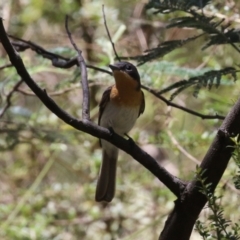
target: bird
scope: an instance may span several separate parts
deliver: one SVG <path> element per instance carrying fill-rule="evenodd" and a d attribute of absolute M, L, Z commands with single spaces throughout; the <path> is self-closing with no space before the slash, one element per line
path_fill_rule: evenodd
<path fill-rule="evenodd" d="M 98 125 L 107 128 L 121 136 L 128 136 L 127 134 L 133 127 L 138 117 L 144 112 L 145 106 L 145 100 L 143 91 L 141 89 L 141 83 L 139 74 L 137 69 L 132 63 L 120 61 L 122 62 L 117 62 L 109 66 L 112 71 L 113 76 L 115 80 L 115 84 L 107 88 L 103 93 L 99 106 L 99 112 Z M 102 148 L 102 162 L 97 183 L 95 198 L 96 202 L 103 202 L 107 203 L 111 202 L 114 196 L 115 192 L 116 177 L 118 153 L 119 152 L 118 148 L 105 140 L 100 139 L 100 144 Z"/>

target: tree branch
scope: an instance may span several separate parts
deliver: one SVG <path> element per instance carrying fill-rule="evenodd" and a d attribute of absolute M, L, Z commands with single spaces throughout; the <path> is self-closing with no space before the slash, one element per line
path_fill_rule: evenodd
<path fill-rule="evenodd" d="M 81 81 L 83 97 L 82 106 L 82 119 L 85 120 L 90 120 L 90 96 L 88 84 L 88 79 L 86 65 L 83 57 L 82 56 L 82 51 L 78 49 L 77 45 L 76 45 L 68 28 L 68 16 L 66 16 L 65 21 L 65 28 L 71 43 L 78 54 L 78 55 L 77 59 L 81 74 Z"/>
<path fill-rule="evenodd" d="M 235 137 L 240 134 L 240 98 L 236 103 L 223 122 L 213 142 L 205 156 L 200 166 L 203 173 L 203 178 L 206 179 L 206 185 L 211 183 L 211 190 L 213 193 L 222 176 L 225 170 L 234 150 L 234 143 L 231 139 L 231 137 Z M 164 229 L 159 238 L 161 240 L 180 240 L 189 240 L 194 224 L 207 201 L 206 196 L 199 192 L 200 184 L 195 178 L 190 182 L 189 182 L 182 196 L 175 202 L 175 206 L 172 212 L 166 221 Z"/>
<path fill-rule="evenodd" d="M 112 40 L 109 30 L 107 25 L 106 18 L 104 10 L 104 5 L 102 5 L 102 11 L 104 20 L 104 24 L 108 37 L 113 49 L 116 59 L 120 62 L 121 60 L 119 57 L 115 48 L 115 45 Z"/>
<path fill-rule="evenodd" d="M 1 42 L 18 74 L 29 87 L 43 103 L 47 108 L 62 120 L 76 129 L 87 133 L 95 137 L 104 139 L 110 142 L 130 155 L 137 161 L 150 171 L 154 175 L 173 192 L 176 196 L 180 196 L 186 185 L 186 183 L 174 176 L 169 173 L 166 169 L 159 165 L 154 159 L 135 144 L 131 140 L 131 142 L 116 134 L 111 132 L 107 129 L 99 126 L 92 122 L 87 119 L 84 119 L 81 121 L 71 116 L 66 112 L 59 107 L 48 95 L 46 91 L 42 89 L 36 84 L 27 71 L 23 62 L 18 53 L 14 49 L 10 42 L 6 33 L 1 18 L 0 20 L 0 38 Z"/>
<path fill-rule="evenodd" d="M 151 93 L 158 98 L 164 102 L 169 106 L 171 106 L 182 110 L 188 113 L 199 117 L 203 119 L 221 119 L 221 120 L 225 119 L 225 117 L 221 115 L 216 114 L 214 115 L 208 115 L 202 114 L 187 108 L 180 105 L 176 104 L 171 101 L 168 100 L 161 95 L 156 91 L 148 87 L 142 85 L 141 87 Z"/>
<path fill-rule="evenodd" d="M 12 36 L 9 36 L 12 38 L 18 40 L 16 41 L 21 41 L 21 44 L 15 43 L 17 42 L 12 42 L 12 43 L 16 49 L 21 51 L 25 50 L 29 48 L 39 54 L 44 58 L 46 58 L 52 61 L 52 65 L 59 68 L 69 68 L 75 65 L 79 65 L 76 57 L 72 58 L 73 59 L 66 58 L 60 55 L 52 53 L 46 50 L 34 43 Z M 180 109 L 192 115 L 199 117 L 203 119 L 220 119 L 222 120 L 226 117 L 218 114 L 212 115 L 208 115 L 202 114 L 182 106 L 174 103 L 168 100 L 162 96 L 156 91 L 153 89 L 143 85 L 141 87 L 152 94 L 156 97 L 164 102 L 169 106 Z M 86 67 L 98 71 L 112 75 L 110 71 L 90 65 L 87 64 Z M 21 48 L 18 47 L 21 46 Z"/>
<path fill-rule="evenodd" d="M 58 54 L 56 54 L 46 50 L 40 46 L 35 43 L 10 35 L 9 36 L 9 37 L 15 40 L 17 40 L 17 42 L 11 41 L 12 45 L 14 46 L 17 51 L 25 51 L 26 49 L 30 49 L 40 55 L 44 58 L 48 59 L 52 61 L 52 65 L 59 68 L 69 68 L 74 66 L 75 65 L 79 66 L 78 65 L 77 57 L 75 57 L 70 59 L 66 57 L 64 57 Z M 113 74 L 109 71 L 89 64 L 86 64 L 86 67 L 91 69 L 109 74 Z"/>

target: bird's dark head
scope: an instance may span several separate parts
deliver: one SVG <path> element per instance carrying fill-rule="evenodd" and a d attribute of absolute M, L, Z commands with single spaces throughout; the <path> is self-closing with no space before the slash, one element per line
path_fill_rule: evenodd
<path fill-rule="evenodd" d="M 117 62 L 112 65 L 110 64 L 109 66 L 111 69 L 113 73 L 114 77 L 116 81 L 121 78 L 130 78 L 140 84 L 140 77 L 137 68 L 132 64 L 128 62 Z"/>

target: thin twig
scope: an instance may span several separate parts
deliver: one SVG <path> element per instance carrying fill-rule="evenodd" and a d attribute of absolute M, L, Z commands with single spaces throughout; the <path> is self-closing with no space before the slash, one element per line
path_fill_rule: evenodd
<path fill-rule="evenodd" d="M 21 80 L 17 82 L 13 87 L 11 91 L 7 94 L 6 99 L 6 104 L 3 108 L 0 113 L 0 117 L 1 119 L 7 110 L 11 105 L 11 100 L 13 93 L 17 91 L 18 87 L 23 83 L 23 80 Z"/>
<path fill-rule="evenodd" d="M 201 162 L 186 151 L 179 143 L 176 138 L 175 138 L 170 130 L 168 130 L 166 131 L 173 144 L 177 147 L 179 151 L 192 161 L 197 164 L 200 165 Z"/>
<path fill-rule="evenodd" d="M 0 70 L 14 66 L 10 63 L 8 64 L 6 64 L 2 66 L 0 66 Z"/>
<path fill-rule="evenodd" d="M 51 92 L 47 94 L 50 96 L 59 96 L 67 93 L 71 91 L 75 90 L 80 86 L 76 86 L 68 88 L 67 88 L 63 90 L 59 91 Z M 25 89 L 17 89 L 16 91 L 24 95 L 28 96 L 32 96 L 35 97 L 33 96 L 37 97 L 36 96 L 33 92 L 24 90 Z"/>
<path fill-rule="evenodd" d="M 201 164 L 201 162 L 189 153 L 184 149 L 173 135 L 171 131 L 169 130 L 166 131 L 173 144 L 177 147 L 179 151 L 189 159 L 195 163 L 199 165 Z M 222 182 L 224 186 L 225 185 L 232 191 L 238 194 L 240 194 L 240 190 L 237 190 L 234 185 L 233 185 L 227 181 L 223 182 L 225 181 L 222 179 L 221 180 L 221 184 Z"/>
<path fill-rule="evenodd" d="M 120 62 L 121 60 L 119 57 L 115 48 L 115 45 L 112 40 L 109 30 L 107 25 L 106 18 L 104 10 L 104 5 L 102 5 L 102 10 L 104 21 L 104 25 L 107 32 L 107 33 L 109 40 L 111 43 L 116 59 Z"/>
<path fill-rule="evenodd" d="M 182 110 L 188 113 L 199 117 L 203 119 L 217 119 L 224 120 L 225 118 L 225 116 L 217 115 L 219 114 L 213 115 L 205 115 L 192 110 L 187 108 L 174 103 L 168 100 L 159 94 L 158 93 L 158 92 L 148 87 L 142 85 L 141 87 L 151 93 L 158 98 L 164 102 L 169 106 L 171 106 Z"/>
<path fill-rule="evenodd" d="M 48 95 L 51 96 L 60 96 L 67 93 L 75 90 L 81 86 L 77 85 L 74 85 L 74 86 L 58 91 L 53 92 L 49 92 Z M 23 89 L 19 88 L 21 89 L 16 89 L 17 92 L 19 92 L 24 95 L 29 96 L 33 96 L 37 97 L 36 96 L 33 92 L 27 91 Z M 89 87 L 96 86 L 102 86 L 106 85 L 102 83 L 98 83 L 94 82 L 95 83 L 91 83 L 90 82 Z"/>
<path fill-rule="evenodd" d="M 112 75 L 112 72 L 109 71 L 98 67 L 96 67 L 92 65 L 87 64 L 86 67 L 100 72 L 106 73 Z"/>
<path fill-rule="evenodd" d="M 84 60 L 82 56 L 82 51 L 78 48 L 73 39 L 68 27 L 68 15 L 66 15 L 65 22 L 65 28 L 71 43 L 78 54 L 77 60 L 78 60 L 80 70 L 81 74 L 81 80 L 83 97 L 82 106 L 82 119 L 85 120 L 90 120 L 90 96 L 88 84 L 88 79 L 86 65 Z"/>

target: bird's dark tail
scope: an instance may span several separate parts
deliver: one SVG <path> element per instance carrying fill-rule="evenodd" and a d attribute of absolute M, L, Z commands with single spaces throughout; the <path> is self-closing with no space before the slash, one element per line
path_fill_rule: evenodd
<path fill-rule="evenodd" d="M 116 173 L 117 167 L 118 150 L 117 148 L 109 154 L 103 149 L 102 159 L 102 163 L 100 172 L 97 184 L 95 199 L 98 202 L 111 202 L 114 196 L 115 192 Z"/>

